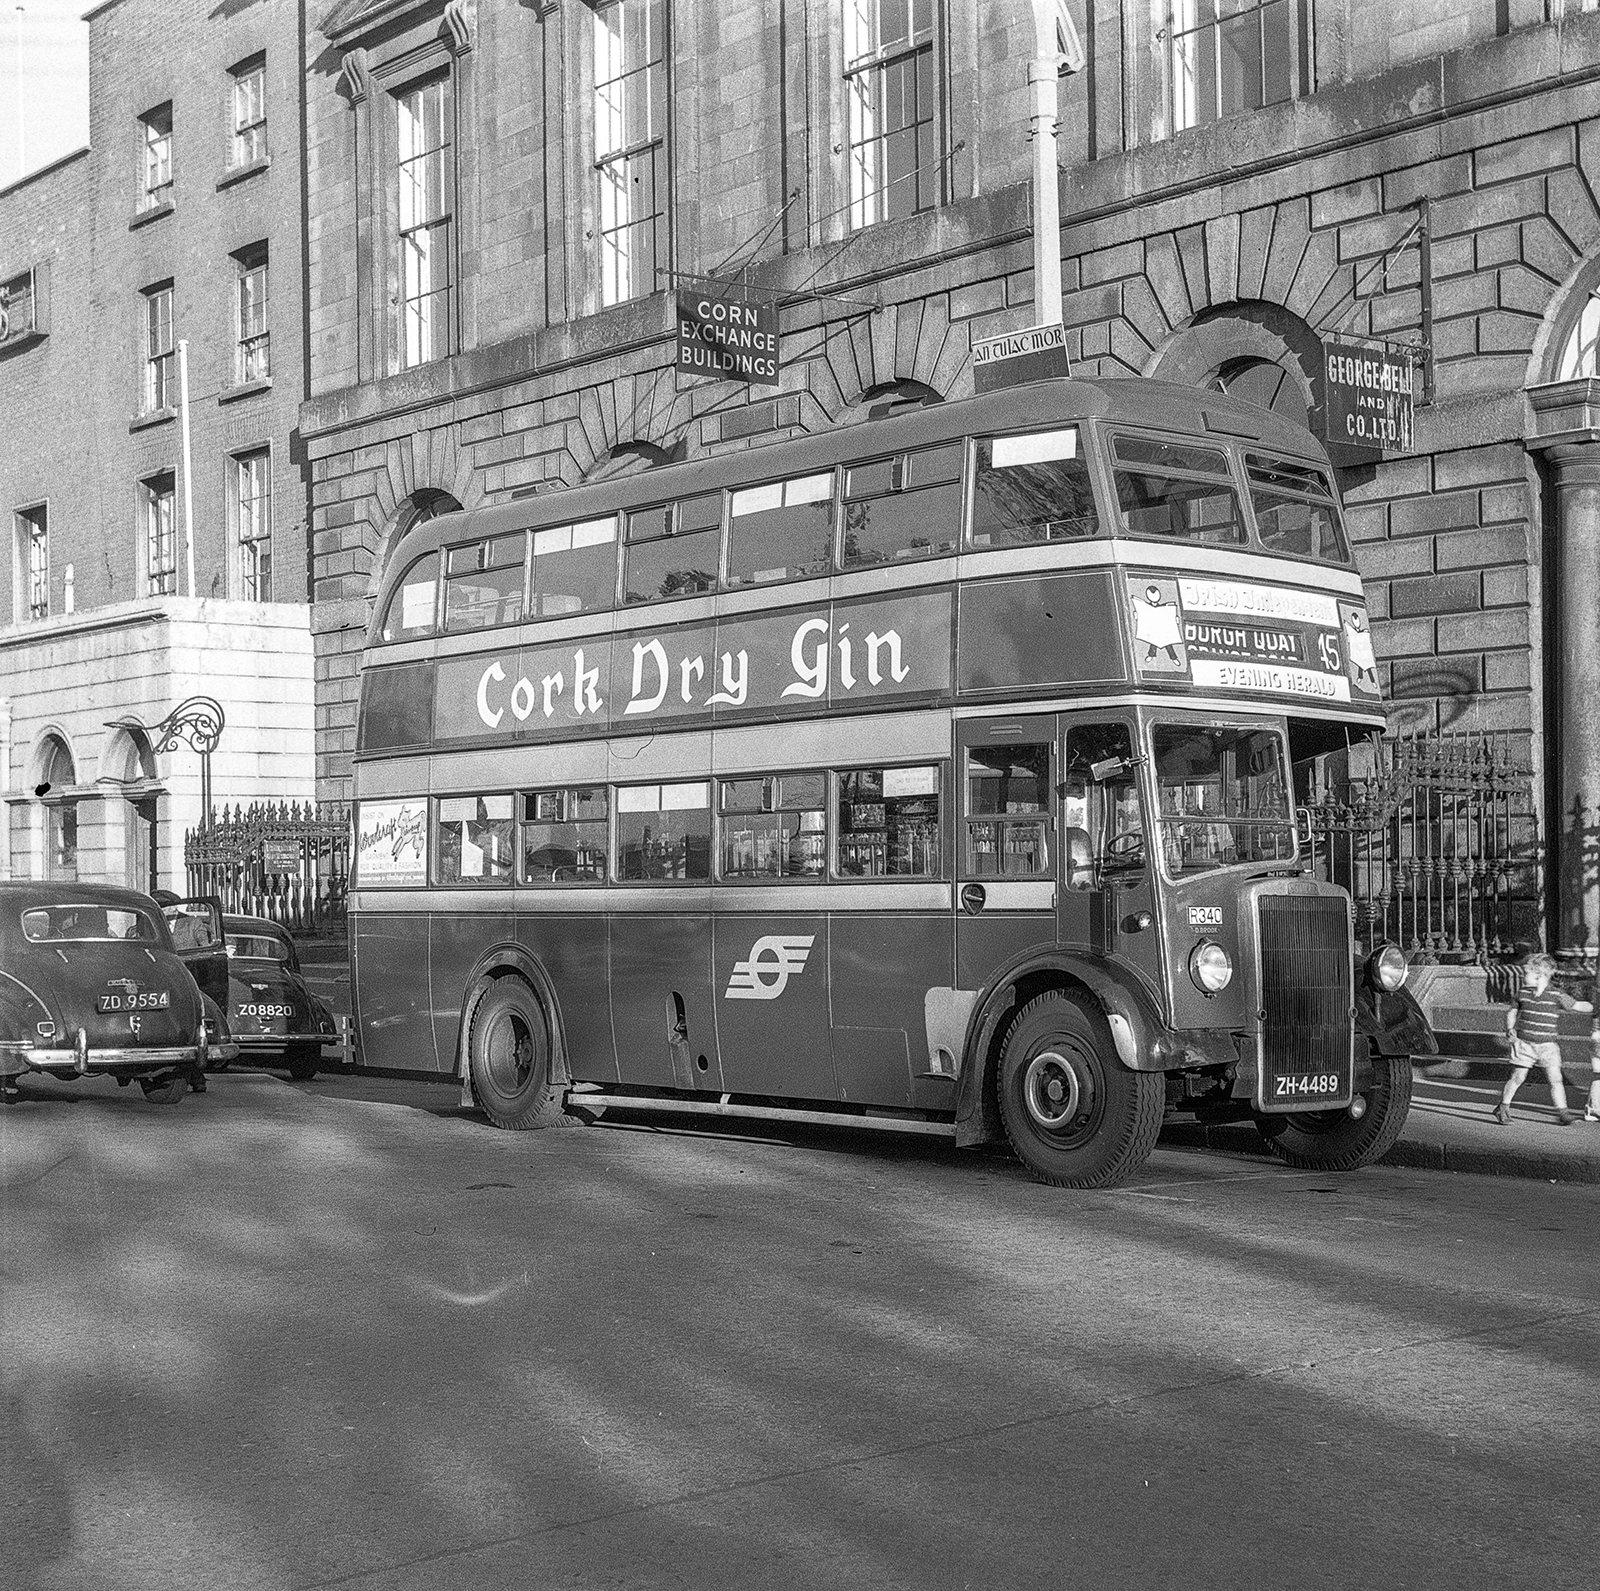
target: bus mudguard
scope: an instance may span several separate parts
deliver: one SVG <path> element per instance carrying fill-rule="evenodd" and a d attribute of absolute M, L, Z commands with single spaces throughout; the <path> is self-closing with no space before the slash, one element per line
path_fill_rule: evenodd
<path fill-rule="evenodd" d="M 551 1082 L 567 1084 L 571 1081 L 566 1055 L 563 1021 L 553 985 L 541 964 L 522 947 L 512 944 L 499 944 L 485 951 L 474 966 L 466 982 L 466 995 L 459 1015 L 453 1074 L 462 1079 L 464 1089 L 470 1088 L 467 1060 L 467 1033 L 474 1010 L 495 977 L 505 975 L 520 976 L 531 986 L 549 1018 L 551 1050 Z"/>
<path fill-rule="evenodd" d="M 999 1024 L 1018 1001 L 1019 989 L 1028 985 L 1028 998 L 1048 986 L 1069 988 L 1076 983 L 1096 1001 L 1106 1019 L 1120 1061 L 1132 1071 L 1163 1071 L 1165 1067 L 1155 1052 L 1155 1039 L 1168 1031 L 1153 997 L 1139 984 L 1104 960 L 1065 953 L 1007 968 L 978 1005 L 968 1029 L 968 1040 L 958 1084 L 956 1108 L 957 1145 L 986 1141 L 999 1126 L 988 1122 L 984 1086 L 987 1062 Z"/>
<path fill-rule="evenodd" d="M 1355 998 L 1355 1020 L 1357 1032 L 1368 1040 L 1380 1055 L 1437 1054 L 1438 1043 L 1427 1017 L 1408 989 L 1375 990 L 1358 975 Z"/>

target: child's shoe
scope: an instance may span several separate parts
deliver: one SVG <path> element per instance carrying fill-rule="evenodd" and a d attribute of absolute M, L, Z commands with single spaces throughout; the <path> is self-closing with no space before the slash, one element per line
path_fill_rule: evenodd
<path fill-rule="evenodd" d="M 1499 1103 L 1493 1111 L 1493 1119 L 1501 1125 L 1509 1125 L 1512 1119 L 1510 1107 L 1503 1103 Z"/>
<path fill-rule="evenodd" d="M 1592 1124 L 1600 1123 L 1600 1114 L 1586 1109 L 1583 1118 L 1584 1122 Z"/>

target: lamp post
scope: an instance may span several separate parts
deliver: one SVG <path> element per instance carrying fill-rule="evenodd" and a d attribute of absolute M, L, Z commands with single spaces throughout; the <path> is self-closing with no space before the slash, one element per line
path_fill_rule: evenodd
<path fill-rule="evenodd" d="M 1036 324 L 1041 327 L 1061 324 L 1059 172 L 1056 129 L 1059 111 L 1058 82 L 1062 73 L 1077 73 L 1085 63 L 1080 39 L 1064 0 L 1033 0 L 1035 31 L 1035 55 L 1028 67 L 1031 131 L 1033 150 L 1034 244 Z"/>

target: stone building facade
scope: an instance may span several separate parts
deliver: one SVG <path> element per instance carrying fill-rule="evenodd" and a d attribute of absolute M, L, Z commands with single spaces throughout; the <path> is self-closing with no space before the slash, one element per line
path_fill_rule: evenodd
<path fill-rule="evenodd" d="M 971 392 L 970 340 L 1035 322 L 1027 118 L 1034 7 L 1025 0 L 477 1 L 346 0 L 325 12 L 307 46 L 309 396 L 300 416 L 310 470 L 319 789 L 348 789 L 359 649 L 379 571 L 410 527 L 439 509 L 555 489 L 608 472 L 853 422 L 888 394 L 948 399 Z M 1071 0 L 1084 63 L 1060 91 L 1061 313 L 1076 369 L 1225 386 L 1318 424 L 1323 404 L 1322 339 L 1335 335 L 1414 350 L 1421 392 L 1411 448 L 1340 470 L 1397 726 L 1504 731 L 1534 770 L 1555 893 L 1550 926 L 1561 944 L 1595 945 L 1600 891 L 1589 856 L 1600 793 L 1600 388 L 1594 388 L 1600 249 L 1600 18 L 1574 0 L 1425 0 L 1399 10 L 1375 0 L 1261 0 L 1224 25 L 1206 8 L 1141 0 Z M 672 286 L 686 276 L 738 271 L 780 301 L 782 383 L 776 393 L 675 373 Z"/>
<path fill-rule="evenodd" d="M 91 146 L 0 191 L 0 282 L 6 289 L 6 330 L 0 341 L 0 514 L 8 542 L 0 567 L 0 788 L 9 816 L 0 844 L 0 872 L 181 885 L 183 830 L 201 817 L 201 761 L 188 743 L 161 750 L 158 726 L 190 696 L 210 696 L 227 719 L 210 771 L 218 803 L 313 795 L 313 704 L 303 477 L 293 438 L 303 395 L 300 54 L 299 8 L 285 0 L 219 7 L 207 0 L 110 0 L 89 13 Z M 187 418 L 181 398 L 180 343 L 187 358 Z"/>

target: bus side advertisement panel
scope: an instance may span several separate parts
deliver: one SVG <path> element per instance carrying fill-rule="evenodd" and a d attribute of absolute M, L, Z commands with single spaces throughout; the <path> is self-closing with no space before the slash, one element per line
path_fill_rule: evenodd
<path fill-rule="evenodd" d="M 774 720 L 814 711 L 875 707 L 891 701 L 948 696 L 951 672 L 951 592 L 943 587 L 897 596 L 816 605 L 674 627 L 663 626 L 545 647 L 508 647 L 501 651 L 440 660 L 436 668 L 435 739 L 446 742 L 568 739 L 584 733 L 629 733 L 712 721 Z"/>
<path fill-rule="evenodd" d="M 1127 678 L 1118 630 L 1114 589 L 1109 571 L 1087 571 L 1063 574 L 1035 575 L 970 584 L 961 589 L 957 657 L 957 687 L 962 694 L 1023 688 L 1124 682 Z"/>

